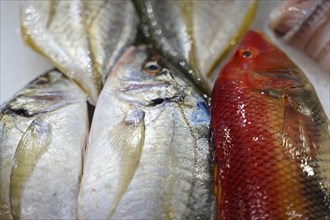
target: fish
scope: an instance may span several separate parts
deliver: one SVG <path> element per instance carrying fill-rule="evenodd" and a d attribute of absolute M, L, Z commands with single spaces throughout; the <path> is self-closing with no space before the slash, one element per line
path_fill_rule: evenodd
<path fill-rule="evenodd" d="M 230 49 L 247 29 L 252 22 L 257 8 L 257 1 L 252 0 L 242 1 L 238 0 L 224 1 L 192 1 L 188 0 L 176 1 L 164 1 L 160 4 L 154 0 L 134 1 L 141 21 L 141 31 L 145 37 L 160 53 L 174 64 L 191 79 L 202 92 L 211 95 L 210 82 L 215 69 Z"/>
<path fill-rule="evenodd" d="M 112 67 L 126 47 L 134 42 L 137 31 L 137 26 L 139 21 L 132 3 L 126 0 L 120 1 L 103 0 L 97 1 L 86 1 L 82 0 L 74 1 L 54 1 L 26 1 L 23 5 L 21 16 L 21 23 L 23 36 L 23 40 L 36 51 L 46 57 L 53 65 L 59 69 L 70 79 L 79 85 L 89 96 L 89 100 L 91 104 L 95 105 L 99 94 L 105 81 L 105 78 Z"/>
<path fill-rule="evenodd" d="M 209 110 L 207 101 L 189 80 L 173 66 L 153 50 L 149 50 L 145 45 L 129 47 L 110 72 L 95 109 L 84 161 L 84 166 L 78 201 L 78 219 L 210 219 L 214 215 L 215 201 L 212 183 L 211 160 L 208 142 L 209 122 Z"/>
<path fill-rule="evenodd" d="M 275 8 L 273 10 L 270 15 L 269 27 L 274 31 L 276 35 L 288 44 L 304 52 L 319 64 L 319 66 L 330 73 L 330 22 L 329 18 L 330 14 L 330 1 L 328 0 L 307 1 L 297 0 L 292 0 L 290 1 L 283 1 Z"/>
<path fill-rule="evenodd" d="M 20 91 L 9 101 L 1 107 L 0 116 L 0 219 L 77 219 L 77 200 L 82 170 L 83 153 L 86 145 L 89 126 L 87 110 L 87 95 L 76 85 L 70 81 L 60 72 L 56 70 L 51 70 L 37 78 Z"/>
<path fill-rule="evenodd" d="M 318 98 L 313 86 L 298 66 L 290 60 L 288 56 L 274 45 L 260 32 L 248 31 L 245 35 L 231 58 L 223 68 L 215 83 L 211 99 L 211 147 L 213 153 L 215 180 L 215 192 L 217 200 L 217 219 L 330 219 L 330 142 L 329 121 Z"/>

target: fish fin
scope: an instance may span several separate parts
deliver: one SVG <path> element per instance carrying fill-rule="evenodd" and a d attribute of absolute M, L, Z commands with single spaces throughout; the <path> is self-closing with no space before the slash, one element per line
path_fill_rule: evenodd
<path fill-rule="evenodd" d="M 139 163 L 144 143 L 145 133 L 145 124 L 144 120 L 145 112 L 141 110 L 133 110 L 127 114 L 126 118 L 114 127 L 110 132 L 110 142 L 111 146 L 115 147 L 117 151 L 118 157 L 120 160 L 118 168 L 120 174 L 120 179 L 118 183 L 118 188 L 114 194 L 114 198 L 111 206 L 109 212 L 108 219 L 110 219 L 114 213 L 133 177 Z"/>
<path fill-rule="evenodd" d="M 51 142 L 51 128 L 49 124 L 45 121 L 37 117 L 31 124 L 24 133 L 20 141 L 16 150 L 14 158 L 14 162 L 11 173 L 10 182 L 10 201 L 12 213 L 14 219 L 20 219 L 21 205 L 21 201 L 25 183 L 31 175 L 37 163 L 40 158 L 47 150 Z"/>
<path fill-rule="evenodd" d="M 93 66 L 91 66 L 91 60 L 88 39 L 86 33 L 86 22 L 89 18 L 89 13 L 85 9 L 82 1 L 53 1 L 26 1 L 21 10 L 21 26 L 24 42 L 37 52 L 45 57 L 68 78 L 73 81 L 86 93 L 90 96 L 89 101 L 94 105 L 96 101 L 101 88 L 102 82 L 93 77 Z"/>
<path fill-rule="evenodd" d="M 137 26 L 137 22 L 138 18 L 136 16 L 134 7 L 132 1 L 110 1 L 97 1 L 98 4 L 102 4 L 91 20 L 87 32 L 90 45 L 91 57 L 95 75 L 100 78 L 101 82 L 105 83 L 105 81 L 110 70 L 122 54 L 127 45 L 133 43 L 136 35 L 136 31 L 134 27 Z M 86 1 L 90 5 L 95 5 L 95 1 Z M 122 16 L 122 14 L 130 14 L 130 16 Z M 109 40 L 109 36 L 111 36 L 111 40 Z"/>
<path fill-rule="evenodd" d="M 330 196 L 330 145 L 329 120 L 325 114 L 321 104 L 316 95 L 314 89 L 308 84 L 304 87 L 291 88 L 286 91 L 285 98 L 285 118 L 283 132 L 283 145 L 288 154 L 299 163 L 306 177 L 307 176 L 314 176 L 322 182 L 322 187 Z"/>
<path fill-rule="evenodd" d="M 214 142 L 214 136 L 213 131 L 211 128 L 209 131 L 209 150 L 211 154 L 211 164 L 213 171 L 213 191 L 216 198 L 216 212 L 217 220 L 219 219 L 220 220 L 221 218 L 221 212 L 222 202 L 221 204 L 222 198 L 221 200 L 222 195 L 221 182 L 220 184 L 219 172 L 217 156 L 216 151 L 216 146 Z"/>
<path fill-rule="evenodd" d="M 190 11 L 192 22 L 193 30 L 191 35 L 193 39 L 193 46 L 196 64 L 203 75 L 209 80 L 215 73 L 215 71 L 220 62 L 226 57 L 232 47 L 236 44 L 252 23 L 256 13 L 258 4 L 258 0 L 248 1 L 238 1 L 235 0 L 231 1 L 192 1 L 192 8 Z M 235 18 L 231 19 L 229 18 L 235 14 Z M 219 31 L 220 27 L 223 31 Z M 204 25 L 206 23 L 209 25 Z"/>

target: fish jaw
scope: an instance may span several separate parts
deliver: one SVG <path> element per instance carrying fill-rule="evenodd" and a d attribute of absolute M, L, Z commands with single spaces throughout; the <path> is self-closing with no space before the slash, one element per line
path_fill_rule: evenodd
<path fill-rule="evenodd" d="M 255 32 L 248 32 L 230 61 L 226 64 L 216 82 L 211 99 L 211 128 L 213 132 L 215 149 L 217 159 L 218 177 L 215 184 L 217 195 L 217 218 L 232 219 L 281 219 L 318 218 L 325 219 L 330 217 L 329 197 L 329 176 L 323 173 L 330 173 L 329 142 L 329 122 L 313 88 L 300 69 L 291 62 L 287 57 L 259 34 Z"/>

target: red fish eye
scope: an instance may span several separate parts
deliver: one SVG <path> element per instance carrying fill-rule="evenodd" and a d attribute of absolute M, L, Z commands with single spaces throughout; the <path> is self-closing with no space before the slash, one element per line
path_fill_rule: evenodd
<path fill-rule="evenodd" d="M 246 58 L 250 57 L 251 56 L 251 52 L 246 50 L 242 52 L 242 56 Z"/>
<path fill-rule="evenodd" d="M 252 49 L 248 48 L 243 48 L 245 49 L 240 49 L 237 53 L 239 57 L 248 58 L 250 58 L 256 55 L 256 51 Z"/>

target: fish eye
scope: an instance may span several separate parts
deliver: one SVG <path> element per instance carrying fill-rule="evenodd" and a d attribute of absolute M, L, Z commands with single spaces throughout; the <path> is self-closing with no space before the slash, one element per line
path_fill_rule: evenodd
<path fill-rule="evenodd" d="M 246 50 L 242 52 L 242 56 L 246 58 L 250 57 L 251 56 L 251 52 L 247 50 Z"/>
<path fill-rule="evenodd" d="M 247 48 L 245 48 L 240 50 L 239 49 L 238 54 L 239 56 L 245 58 L 250 58 L 254 56 L 255 55 L 255 51 L 253 49 Z"/>
<path fill-rule="evenodd" d="M 151 61 L 146 63 L 145 63 L 143 67 L 143 71 L 148 74 L 154 75 L 159 73 L 162 69 L 162 67 L 156 62 L 158 61 Z"/>

